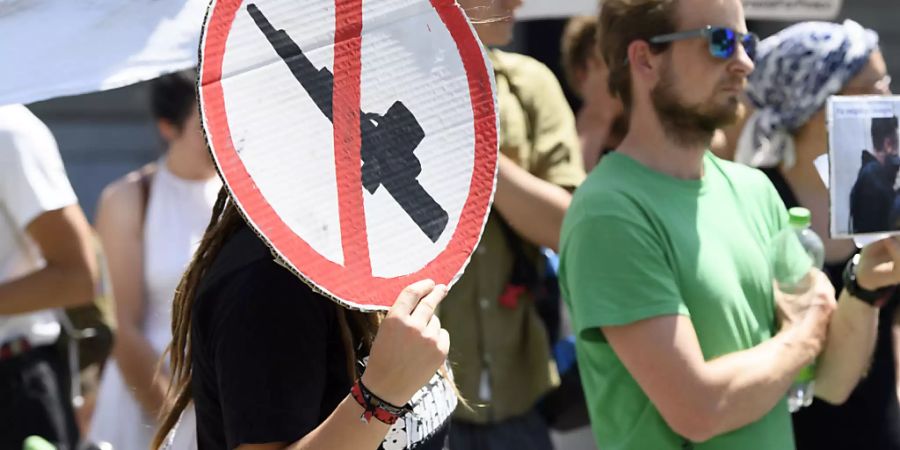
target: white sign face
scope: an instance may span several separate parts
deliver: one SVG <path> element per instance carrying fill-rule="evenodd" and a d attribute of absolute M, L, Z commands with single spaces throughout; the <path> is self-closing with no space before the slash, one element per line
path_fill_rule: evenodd
<path fill-rule="evenodd" d="M 834 20 L 840 12 L 843 0 L 743 0 L 745 15 L 748 19 L 760 19 L 789 21 L 802 20 Z"/>
<path fill-rule="evenodd" d="M 898 174 L 900 167 L 898 121 L 900 114 L 900 97 L 869 96 L 855 97 L 834 96 L 829 99 L 827 107 L 827 118 L 829 137 L 829 186 L 831 205 L 831 234 L 834 239 L 862 235 L 879 237 L 900 232 L 900 204 Z"/>
<path fill-rule="evenodd" d="M 235 199 L 255 228 L 290 267 L 318 289 L 347 305 L 364 309 L 389 307 L 403 286 L 422 277 L 449 284 L 459 276 L 482 232 L 493 191 L 497 152 L 497 122 L 490 65 L 462 11 L 450 0 L 391 0 L 219 1 L 214 2 L 203 41 L 201 102 L 205 129 L 218 165 Z"/>

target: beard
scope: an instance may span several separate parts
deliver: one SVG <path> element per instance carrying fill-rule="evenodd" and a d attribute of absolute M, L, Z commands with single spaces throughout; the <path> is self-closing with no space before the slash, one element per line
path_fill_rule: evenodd
<path fill-rule="evenodd" d="M 709 144 L 716 130 L 723 127 L 734 123 L 741 115 L 743 111 L 743 105 L 735 96 L 724 104 L 715 104 L 711 99 L 705 103 L 693 105 L 688 105 L 680 99 L 674 84 L 673 77 L 667 67 L 662 74 L 661 80 L 651 92 L 651 98 L 654 108 L 667 135 L 676 143 L 682 146 L 689 147 Z"/>

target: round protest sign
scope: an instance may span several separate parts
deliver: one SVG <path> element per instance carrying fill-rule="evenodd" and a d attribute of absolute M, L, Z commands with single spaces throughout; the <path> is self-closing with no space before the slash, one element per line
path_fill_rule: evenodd
<path fill-rule="evenodd" d="M 346 306 L 366 310 L 387 309 L 404 286 L 426 277 L 449 285 L 460 276 L 483 232 L 494 189 L 497 164 L 497 114 L 490 64 L 462 10 L 453 0 L 251 0 L 216 0 L 210 6 L 201 41 L 199 95 L 203 125 L 216 164 L 241 212 L 283 263 L 316 289 Z"/>

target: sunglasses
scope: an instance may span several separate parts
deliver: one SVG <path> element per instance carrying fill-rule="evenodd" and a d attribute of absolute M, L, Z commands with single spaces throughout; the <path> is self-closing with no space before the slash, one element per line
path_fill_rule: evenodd
<path fill-rule="evenodd" d="M 710 54 L 716 58 L 726 60 L 731 58 L 735 54 L 738 42 L 740 42 L 751 61 L 755 61 L 757 45 L 759 41 L 758 36 L 754 33 L 739 33 L 730 28 L 708 26 L 702 29 L 678 32 L 674 33 L 656 36 L 648 40 L 652 44 L 662 44 L 677 41 L 702 37 L 707 39 L 709 44 L 708 46 Z"/>

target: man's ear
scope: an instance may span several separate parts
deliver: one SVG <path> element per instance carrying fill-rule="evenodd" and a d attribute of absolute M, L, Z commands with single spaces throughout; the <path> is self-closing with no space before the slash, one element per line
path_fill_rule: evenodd
<path fill-rule="evenodd" d="M 586 62 L 583 67 L 579 67 L 574 70 L 574 81 L 575 85 L 571 88 L 579 97 L 583 97 L 585 94 L 585 84 L 588 77 L 588 65 L 591 62 Z"/>
<path fill-rule="evenodd" d="M 629 44 L 627 51 L 629 64 L 633 81 L 648 85 L 655 85 L 659 78 L 658 69 L 659 69 L 658 56 L 652 52 L 648 42 L 641 40 L 635 40 Z"/>

